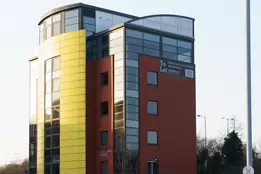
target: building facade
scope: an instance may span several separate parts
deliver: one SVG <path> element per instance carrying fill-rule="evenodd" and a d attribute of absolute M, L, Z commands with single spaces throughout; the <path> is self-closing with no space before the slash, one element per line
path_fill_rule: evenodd
<path fill-rule="evenodd" d="M 138 17 L 79 3 L 58 8 L 44 15 L 39 23 L 39 48 L 38 55 L 30 60 L 30 174 L 136 174 L 155 174 L 176 173 L 189 174 L 196 173 L 196 118 L 194 47 L 194 19 L 175 15 L 155 15 L 143 17 Z"/>

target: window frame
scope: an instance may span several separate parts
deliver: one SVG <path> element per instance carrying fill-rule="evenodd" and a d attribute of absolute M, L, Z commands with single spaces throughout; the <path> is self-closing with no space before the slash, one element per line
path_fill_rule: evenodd
<path fill-rule="evenodd" d="M 158 76 L 158 72 L 154 71 L 147 71 L 147 85 L 150 86 L 158 86 L 159 82 Z M 156 74 L 156 84 L 149 83 L 149 73 L 153 73 Z"/>

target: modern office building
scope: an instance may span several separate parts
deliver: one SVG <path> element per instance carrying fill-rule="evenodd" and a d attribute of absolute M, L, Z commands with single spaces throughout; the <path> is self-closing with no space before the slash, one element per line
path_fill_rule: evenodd
<path fill-rule="evenodd" d="M 156 15 L 141 17 L 125 14 L 80 3 L 62 7 L 52 10 L 43 16 L 39 23 L 39 48 L 38 55 L 30 60 L 30 174 L 160 174 L 174 173 L 191 174 L 196 174 L 196 131 L 194 41 L 194 19 L 188 17 L 173 15 Z"/>

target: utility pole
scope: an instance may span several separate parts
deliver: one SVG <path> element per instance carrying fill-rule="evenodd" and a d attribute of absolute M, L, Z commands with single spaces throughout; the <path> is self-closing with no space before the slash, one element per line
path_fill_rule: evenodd
<path fill-rule="evenodd" d="M 247 83 L 247 144 L 246 142 L 247 148 L 247 166 L 251 166 L 252 168 L 252 159 L 253 161 L 252 154 L 252 101 L 251 96 L 252 98 L 251 89 L 251 9 L 250 4 L 251 6 L 250 0 L 246 0 L 246 40 L 247 52 L 246 57 Z"/>

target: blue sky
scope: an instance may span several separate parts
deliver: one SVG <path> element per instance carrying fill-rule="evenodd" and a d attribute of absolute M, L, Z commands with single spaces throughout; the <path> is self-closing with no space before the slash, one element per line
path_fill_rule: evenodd
<path fill-rule="evenodd" d="M 188 16 L 195 18 L 195 34 L 196 42 L 195 55 L 197 75 L 197 113 L 207 115 L 207 133 L 208 137 L 219 137 L 226 132 L 226 122 L 220 117 L 235 117 L 240 124 L 245 128 L 246 113 L 245 62 L 245 0 L 156 0 L 114 0 L 110 1 L 102 0 L 82 0 L 81 2 L 139 16 L 154 14 L 176 14 Z M 28 156 L 28 145 L 29 95 L 29 71 L 28 60 L 32 54 L 35 46 L 38 44 L 38 23 L 41 16 L 46 12 L 56 7 L 63 5 L 79 2 L 74 0 L 27 0 L 17 1 L 5 1 L 1 2 L 0 18 L 1 23 L 0 32 L 0 43 L 1 53 L 0 76 L 1 81 L 0 90 L 0 102 L 1 106 L 0 113 L 1 120 L 0 125 L 0 165 L 15 159 L 22 159 Z M 261 54 L 260 44 L 258 42 L 261 36 L 261 21 L 257 18 L 261 16 L 261 1 L 257 0 L 252 0 L 252 54 L 253 124 L 253 137 L 254 143 L 261 144 L 261 132 L 258 128 L 261 124 L 261 107 L 259 107 L 261 100 L 261 81 L 258 76 L 261 72 L 259 66 L 261 62 L 259 58 Z M 197 131 L 200 136 L 204 134 L 204 123 L 203 119 L 197 118 Z"/>

